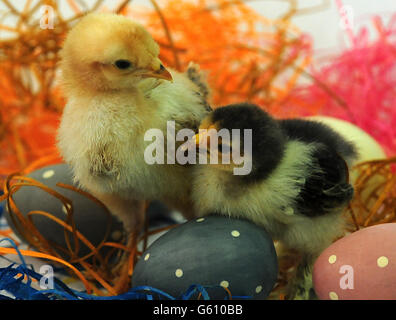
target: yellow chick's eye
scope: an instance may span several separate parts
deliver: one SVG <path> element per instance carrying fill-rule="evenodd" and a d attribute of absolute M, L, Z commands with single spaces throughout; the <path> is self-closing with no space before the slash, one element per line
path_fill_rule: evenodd
<path fill-rule="evenodd" d="M 114 66 L 115 64 L 115 67 L 121 70 L 125 70 L 131 67 L 131 65 L 132 65 L 130 61 L 122 59 L 115 61 Z"/>

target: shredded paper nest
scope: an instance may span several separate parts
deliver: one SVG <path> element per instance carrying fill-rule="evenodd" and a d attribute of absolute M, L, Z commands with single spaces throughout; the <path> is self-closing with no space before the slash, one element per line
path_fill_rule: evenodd
<path fill-rule="evenodd" d="M 3 199 L 18 230 L 36 250 L 27 250 L 21 254 L 43 258 L 62 265 L 75 277 L 82 281 L 88 294 L 93 293 L 98 296 L 115 296 L 128 290 L 134 265 L 141 252 L 136 248 L 140 242 L 145 250 L 148 236 L 163 229 L 149 232 L 143 229 L 142 236 L 135 235 L 131 245 L 111 242 L 105 237 L 99 246 L 94 246 L 76 229 L 73 219 L 73 202 L 54 190 L 26 176 L 32 170 L 61 161 L 55 146 L 55 134 L 65 102 L 56 79 L 60 48 L 67 32 L 85 13 L 93 11 L 111 11 L 126 15 L 143 23 L 161 46 L 161 59 L 167 65 L 183 72 L 192 60 L 206 71 L 211 89 L 210 102 L 214 107 L 234 102 L 247 101 L 257 103 L 277 117 L 284 117 L 323 114 L 335 116 L 351 121 L 364 129 L 378 139 L 389 155 L 395 152 L 396 107 L 390 98 L 394 91 L 394 76 L 385 72 L 394 70 L 396 58 L 395 31 L 396 17 L 385 27 L 378 18 L 373 19 L 379 35 L 377 43 L 369 43 L 364 29 L 356 36 L 351 35 L 353 47 L 320 72 L 312 67 L 312 42 L 309 36 L 299 31 L 291 22 L 292 17 L 316 12 L 329 6 L 329 0 L 314 7 L 301 9 L 297 0 L 283 1 L 288 8 L 277 19 L 268 19 L 250 8 L 244 1 L 220 0 L 181 1 L 177 0 L 151 1 L 152 8 L 137 7 L 130 1 L 121 1 L 113 8 L 104 7 L 102 1 L 65 0 L 74 15 L 65 18 L 57 0 L 25 1 L 22 10 L 17 9 L 11 1 L 0 0 L 7 11 L 0 13 L 0 143 L 2 151 L 0 157 L 0 174 L 4 187 Z M 393 171 L 396 158 L 390 157 L 358 164 L 354 169 L 357 173 L 354 199 L 344 213 L 349 222 L 347 233 L 375 224 L 396 222 L 396 179 Z M 49 212 L 32 211 L 25 217 L 21 214 L 11 196 L 23 186 L 34 186 L 51 194 L 67 207 L 66 219 L 61 221 Z M 70 259 L 61 258 L 64 250 L 48 242 L 32 224 L 31 215 L 43 215 L 63 226 Z M 284 299 L 282 290 L 290 279 L 291 271 L 297 264 L 299 258 L 292 253 L 280 257 L 279 279 L 271 295 L 272 299 Z M 41 28 L 40 22 L 49 23 L 38 14 L 44 4 L 52 7 L 54 14 L 54 28 Z M 92 250 L 86 257 L 78 257 L 78 248 L 81 241 Z M 112 261 L 100 251 L 104 247 L 110 247 L 119 258 Z M 351 72 L 352 67 L 357 80 L 341 84 L 338 80 Z M 71 186 L 60 186 L 80 193 L 101 205 L 100 201 L 88 194 Z M 0 248 L 0 253 L 18 253 L 14 248 Z M 298 82 L 301 77 L 308 79 L 310 84 L 302 86 Z M 11 230 L 0 230 L 2 236 L 11 237 Z M 128 263 L 118 266 L 122 257 L 127 257 Z M 357 105 L 368 100 L 376 105 Z M 384 70 L 384 74 L 375 73 L 374 68 Z M 11 16 L 15 24 L 6 23 Z M 373 82 L 383 84 L 379 89 Z"/>

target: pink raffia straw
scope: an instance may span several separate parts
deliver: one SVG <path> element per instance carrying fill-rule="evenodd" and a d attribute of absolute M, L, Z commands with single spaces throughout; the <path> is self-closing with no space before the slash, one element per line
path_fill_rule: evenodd
<path fill-rule="evenodd" d="M 351 21 L 350 17 L 348 14 L 347 9 L 343 4 L 342 0 L 335 0 L 337 8 L 341 18 L 344 23 L 347 35 L 348 35 L 349 39 L 352 44 L 356 44 L 355 41 L 356 41 L 355 36 L 353 32 L 353 20 Z"/>
<path fill-rule="evenodd" d="M 389 156 L 396 155 L 396 12 L 391 18 L 388 24 L 384 24 L 380 17 L 374 16 L 372 20 L 375 28 L 376 34 L 375 38 L 369 36 L 369 29 L 365 26 L 354 32 L 350 29 L 346 30 L 352 44 L 351 48 L 328 61 L 329 63 L 317 69 L 312 68 L 310 72 L 314 77 L 329 88 L 334 94 L 345 102 L 346 107 L 341 107 L 329 93 L 325 91 L 316 82 L 310 85 L 298 87 L 291 95 L 288 101 L 288 108 L 295 109 L 301 115 L 310 115 L 321 114 L 346 120 L 355 124 L 371 135 L 382 145 Z M 341 1 L 337 1 L 338 5 L 342 5 Z M 316 106 L 315 111 L 311 106 Z"/>

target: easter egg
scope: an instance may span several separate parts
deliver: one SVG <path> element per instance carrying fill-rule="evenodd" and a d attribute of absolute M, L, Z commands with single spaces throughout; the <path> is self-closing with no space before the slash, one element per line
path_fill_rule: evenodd
<path fill-rule="evenodd" d="M 353 233 L 335 242 L 323 252 L 315 262 L 313 272 L 313 282 L 316 293 L 320 299 L 345 300 L 396 300 L 396 223 L 389 223 L 369 227 Z"/>
<path fill-rule="evenodd" d="M 77 230 L 95 246 L 99 245 L 103 240 L 107 232 L 109 223 L 111 223 L 111 227 L 107 241 L 120 241 L 124 234 L 122 223 L 113 216 L 108 214 L 105 208 L 87 197 L 77 192 L 57 186 L 55 185 L 60 182 L 64 184 L 73 185 L 72 173 L 70 167 L 65 164 L 59 164 L 42 168 L 31 173 L 28 176 L 44 184 L 72 201 L 74 222 Z M 66 209 L 61 201 L 57 198 L 38 187 L 34 186 L 22 186 L 13 196 L 16 206 L 26 218 L 29 211 L 38 210 L 44 211 L 63 221 L 66 221 L 67 213 Z M 67 247 L 64 232 L 64 227 L 47 217 L 40 215 L 31 215 L 33 224 L 45 239 L 58 245 L 66 249 Z M 26 240 L 19 232 L 15 226 L 13 220 L 10 215 L 6 210 L 5 216 L 9 225 L 17 236 L 22 240 Z M 91 252 L 89 248 L 81 241 L 79 241 L 80 248 L 77 254 L 81 257 Z M 75 242 L 71 241 L 72 246 Z"/>
<path fill-rule="evenodd" d="M 278 269 L 276 252 L 272 240 L 266 231 L 248 221 L 220 216 L 207 216 L 184 223 L 172 229 L 153 242 L 142 255 L 135 267 L 132 279 L 132 287 L 147 286 L 161 290 L 179 299 L 191 285 L 196 284 L 203 286 L 207 291 L 211 299 L 223 299 L 229 297 L 228 290 L 233 297 L 249 297 L 255 299 L 264 299 L 268 296 L 274 285 L 277 278 Z"/>

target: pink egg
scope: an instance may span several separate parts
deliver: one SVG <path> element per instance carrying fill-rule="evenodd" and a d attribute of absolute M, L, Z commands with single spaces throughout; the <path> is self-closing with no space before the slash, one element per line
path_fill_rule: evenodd
<path fill-rule="evenodd" d="M 389 223 L 374 226 L 363 229 L 353 233 L 335 242 L 323 252 L 315 262 L 313 273 L 313 279 L 314 287 L 319 299 L 326 300 L 396 300 L 396 223 Z"/>

